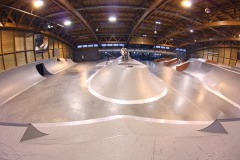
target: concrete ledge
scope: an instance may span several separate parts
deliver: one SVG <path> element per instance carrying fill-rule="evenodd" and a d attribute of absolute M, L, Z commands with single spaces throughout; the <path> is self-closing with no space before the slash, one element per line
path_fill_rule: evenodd
<path fill-rule="evenodd" d="M 187 62 L 180 64 L 176 66 L 176 70 L 179 71 L 183 71 L 188 68 L 188 67 L 190 63 L 191 62 Z"/>
<path fill-rule="evenodd" d="M 173 59 L 166 61 L 163 62 L 163 65 L 168 66 L 169 66 L 177 62 L 179 60 L 177 58 L 173 58 Z"/>

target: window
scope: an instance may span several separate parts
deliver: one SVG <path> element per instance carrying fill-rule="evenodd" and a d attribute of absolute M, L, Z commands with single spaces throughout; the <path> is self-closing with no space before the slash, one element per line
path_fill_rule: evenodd
<path fill-rule="evenodd" d="M 93 44 L 89 44 L 88 47 L 93 47 Z"/>

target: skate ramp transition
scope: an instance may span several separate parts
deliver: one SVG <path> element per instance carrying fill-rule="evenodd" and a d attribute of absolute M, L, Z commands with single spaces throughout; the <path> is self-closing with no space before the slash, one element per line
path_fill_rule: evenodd
<path fill-rule="evenodd" d="M 25 65 L 8 70 L 1 73 L 0 74 L 0 90 L 1 88 L 0 97 L 0 106 L 2 105 L 12 98 L 17 95 L 36 84 L 42 81 L 47 78 L 40 75 L 36 68 L 36 65 L 43 63 L 44 65 L 47 70 L 46 72 L 50 72 L 51 74 L 55 74 L 74 65 L 75 65 L 75 63 L 68 59 L 68 60 L 64 62 L 62 61 L 58 61 L 55 59 L 50 59 L 48 60 L 44 60 L 38 61 L 34 63 Z"/>
<path fill-rule="evenodd" d="M 95 96 L 103 100 L 114 103 L 123 104 L 139 104 L 151 102 L 159 99 L 167 94 L 167 89 L 164 84 L 163 81 L 151 73 L 149 71 L 147 66 L 139 62 L 134 60 L 130 60 L 126 62 L 122 62 L 121 57 L 116 60 L 100 70 L 88 80 L 88 90 Z"/>
<path fill-rule="evenodd" d="M 224 69 L 212 64 L 208 64 L 204 62 L 198 60 L 195 60 L 191 61 L 188 67 L 185 71 L 185 72 L 190 74 L 200 79 L 206 87 L 210 88 L 210 89 L 219 93 L 234 103 L 237 103 L 238 107 L 240 104 L 240 84 L 239 86 L 240 80 L 240 74 L 236 72 L 231 71 Z"/>
<path fill-rule="evenodd" d="M 58 59 L 61 61 L 57 61 L 56 59 L 50 59 L 46 61 L 43 62 L 46 68 L 50 73 L 55 74 L 72 66 L 76 64 L 76 63 L 71 60 L 72 59 L 67 59 L 62 58 Z"/>

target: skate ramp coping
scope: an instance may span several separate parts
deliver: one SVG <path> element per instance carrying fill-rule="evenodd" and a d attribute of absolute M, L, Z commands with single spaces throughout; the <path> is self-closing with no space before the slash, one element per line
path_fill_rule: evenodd
<path fill-rule="evenodd" d="M 234 105 L 238 107 L 240 106 L 240 87 L 239 83 L 240 79 L 240 74 L 236 72 L 225 69 L 212 64 L 208 64 L 204 62 L 197 60 L 193 60 L 188 67 L 185 71 L 185 72 L 190 74 L 198 78 L 203 84 L 206 87 L 215 93 L 222 98 L 226 100 Z"/>
<path fill-rule="evenodd" d="M 59 58 L 60 61 L 58 61 L 54 58 L 52 59 L 47 60 L 43 61 L 39 61 L 43 63 L 44 63 L 45 66 L 48 71 L 52 74 L 56 74 L 61 71 L 73 66 L 77 64 L 77 63 L 74 62 L 70 59 Z"/>

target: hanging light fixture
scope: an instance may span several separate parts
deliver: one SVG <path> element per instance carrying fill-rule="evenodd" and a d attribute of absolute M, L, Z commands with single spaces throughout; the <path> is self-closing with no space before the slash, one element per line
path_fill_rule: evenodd
<path fill-rule="evenodd" d="M 157 34 L 156 25 L 155 26 L 154 34 Z"/>
<path fill-rule="evenodd" d="M 211 12 L 209 8 L 208 9 L 207 0 L 205 0 L 206 5 L 205 12 L 205 13 L 209 14 Z"/>
<path fill-rule="evenodd" d="M 33 5 L 35 8 L 39 8 L 43 6 L 44 2 L 41 0 L 35 0 L 33 1 Z"/>
<path fill-rule="evenodd" d="M 183 0 L 182 3 L 183 6 L 187 8 L 191 7 L 192 3 L 191 0 Z"/>

